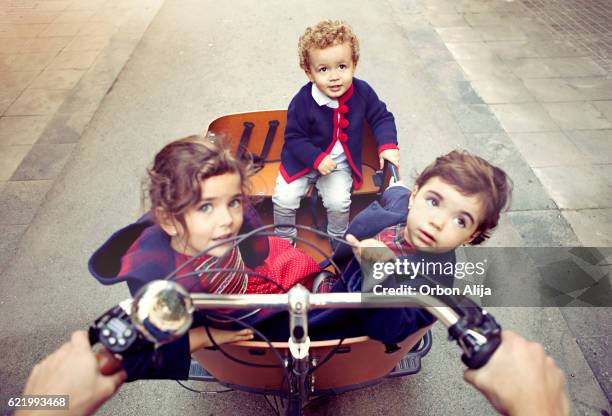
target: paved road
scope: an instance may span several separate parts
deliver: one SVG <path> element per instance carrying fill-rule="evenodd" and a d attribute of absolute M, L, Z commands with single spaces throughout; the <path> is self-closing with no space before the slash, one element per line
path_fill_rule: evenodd
<path fill-rule="evenodd" d="M 435 54 L 441 52 L 445 45 L 427 19 L 436 15 L 436 7 L 447 8 L 450 2 L 432 2 L 434 7 L 424 10 L 414 2 L 394 1 L 357 7 L 353 2 L 310 2 L 306 5 L 272 1 L 261 4 L 250 2 L 166 1 L 101 105 L 23 237 L 13 260 L 6 268 L 0 282 L 2 323 L 0 379 L 3 398 L 18 392 L 31 365 L 59 344 L 73 330 L 85 327 L 96 316 L 128 294 L 123 287 L 100 287 L 88 274 L 84 262 L 107 235 L 140 213 L 140 180 L 152 156 L 166 141 L 203 130 L 209 121 L 222 114 L 268 108 L 283 108 L 305 78 L 298 68 L 295 44 L 303 28 L 323 18 L 341 17 L 351 23 L 362 40 L 362 56 L 357 75 L 369 81 L 397 116 L 404 176 L 421 168 L 437 155 L 458 146 L 470 148 L 504 166 L 518 183 L 514 212 L 504 220 L 493 244 L 525 244 L 541 225 L 561 243 L 572 244 L 579 240 L 567 223 L 551 221 L 557 207 L 488 107 L 465 80 L 453 79 L 452 58 L 444 48 L 447 65 L 436 65 Z M 318 409 L 317 414 L 491 414 L 488 404 L 462 381 L 458 349 L 444 340 L 444 330 L 435 329 L 435 344 L 419 375 L 331 399 Z M 542 343 L 569 375 L 571 400 L 578 414 L 595 414 L 611 408 L 558 308 L 536 309 L 507 308 L 493 311 L 504 325 Z M 100 414 L 266 414 L 266 404 L 261 398 L 238 392 L 200 397 L 171 382 L 139 382 L 123 387 L 117 398 L 105 406 Z M 454 82 L 439 83 L 440 77 Z"/>

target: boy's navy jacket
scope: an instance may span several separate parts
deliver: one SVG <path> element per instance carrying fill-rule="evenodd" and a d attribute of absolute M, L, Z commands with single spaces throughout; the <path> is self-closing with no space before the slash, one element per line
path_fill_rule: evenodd
<path fill-rule="evenodd" d="M 286 125 L 284 133 L 284 143 L 281 153 L 280 173 L 288 183 L 306 174 L 312 169 L 316 169 L 325 156 L 330 153 L 336 141 L 340 140 L 352 172 L 355 189 L 359 189 L 364 181 L 361 171 L 364 121 L 367 121 L 378 144 L 378 153 L 388 149 L 397 149 L 397 133 L 394 118 L 372 88 L 364 81 L 354 78 L 352 85 L 346 93 L 338 99 L 339 107 L 335 109 L 317 104 L 311 93 L 312 83 L 305 84 L 292 100 L 288 108 Z M 338 128 L 341 133 L 336 135 Z"/>
<path fill-rule="evenodd" d="M 399 342 L 419 329 L 432 323 L 435 319 L 423 310 L 413 308 L 395 309 L 313 310 L 309 315 L 309 334 L 312 339 L 333 339 L 364 335 L 386 343 Z M 94 254 L 89 261 L 89 269 L 96 279 L 105 285 L 126 281 L 132 295 L 144 284 L 158 277 L 160 264 L 143 266 L 138 269 L 139 276 L 117 277 L 123 255 L 143 231 L 154 224 L 147 215 L 137 222 L 118 231 L 101 247 Z M 188 379 L 190 360 L 188 336 L 175 341 L 157 349 L 163 365 L 156 367 L 152 365 L 152 350 L 147 354 L 141 353 L 122 359 L 130 381 L 141 379 Z M 385 191 L 380 202 L 374 202 L 354 217 L 347 232 L 360 240 L 374 236 L 385 227 L 406 222 L 409 192 L 404 186 L 392 186 Z M 358 263 L 354 261 L 350 248 L 341 245 L 333 257 L 343 271 L 344 282 L 338 281 L 333 291 L 361 291 L 361 275 Z M 272 340 L 284 341 L 289 338 L 287 312 L 273 314 L 259 313 L 244 321 L 255 326 Z M 267 257 L 267 250 L 262 249 L 261 242 L 248 248 L 240 246 L 246 265 L 250 267 L 258 264 Z M 245 223 L 241 232 L 248 232 L 259 224 L 253 213 L 245 214 Z M 455 261 L 454 251 L 434 257 L 438 262 Z M 193 327 L 201 326 L 207 321 L 203 316 L 196 314 Z M 415 253 L 415 262 L 423 258 L 423 253 Z M 174 263 L 168 263 L 168 274 L 174 270 Z M 155 275 L 146 275 L 155 269 Z"/>

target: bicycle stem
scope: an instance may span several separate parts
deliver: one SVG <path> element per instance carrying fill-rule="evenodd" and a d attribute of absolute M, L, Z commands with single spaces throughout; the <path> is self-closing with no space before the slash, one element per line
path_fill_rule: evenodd
<path fill-rule="evenodd" d="M 310 292 L 301 285 L 297 285 L 288 295 L 288 306 L 290 317 L 290 337 L 288 341 L 289 349 L 293 358 L 292 371 L 296 377 L 290 382 L 294 383 L 294 389 L 299 395 L 302 400 L 307 400 L 309 391 L 306 387 L 308 382 L 309 369 L 310 365 L 309 358 L 310 339 L 308 335 L 308 321 L 309 299 Z"/>

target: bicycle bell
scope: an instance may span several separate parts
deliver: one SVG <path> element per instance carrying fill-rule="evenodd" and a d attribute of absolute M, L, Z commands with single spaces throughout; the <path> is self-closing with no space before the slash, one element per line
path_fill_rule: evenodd
<path fill-rule="evenodd" d="M 186 290 L 175 282 L 164 280 L 159 280 L 148 284 L 139 290 L 133 299 L 131 313 L 131 319 L 135 327 L 150 341 L 158 345 L 169 343 L 183 336 L 190 329 L 193 319 L 192 315 L 194 310 L 192 301 Z"/>

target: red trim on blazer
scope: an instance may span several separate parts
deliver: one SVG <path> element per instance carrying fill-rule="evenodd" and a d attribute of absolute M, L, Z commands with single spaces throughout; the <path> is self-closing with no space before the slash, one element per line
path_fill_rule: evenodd
<path fill-rule="evenodd" d="M 387 144 L 380 146 L 378 150 L 378 154 L 382 153 L 384 150 L 393 149 L 399 150 L 398 146 L 394 144 Z"/>
<path fill-rule="evenodd" d="M 328 154 L 328 151 L 326 151 L 322 153 L 315 159 L 313 166 L 316 169 L 318 169 L 318 167 L 323 160 Z"/>
<path fill-rule="evenodd" d="M 351 85 L 347 91 L 340 97 L 338 98 L 339 104 L 338 109 L 344 104 L 352 97 L 354 90 L 354 86 L 352 83 Z"/>
<path fill-rule="evenodd" d="M 350 138 L 348 138 L 344 141 L 339 139 L 341 137 L 334 137 L 334 140 L 340 140 L 342 146 L 347 159 L 347 161 L 353 173 L 354 190 L 357 190 L 363 185 L 363 177 L 357 168 L 354 162 L 351 154 L 346 143 L 347 143 Z M 350 107 L 345 104 L 351 97 L 354 91 L 354 87 L 352 84 L 350 88 L 342 97 L 339 98 L 339 106 L 334 112 L 334 135 L 338 130 L 339 126 L 338 115 L 340 113 L 344 115 L 350 111 Z M 343 128 L 340 126 L 340 135 L 347 135 L 344 131 L 348 124 Z M 342 119 L 347 120 L 343 116 Z"/>
<path fill-rule="evenodd" d="M 362 174 L 358 171 L 347 147 L 346 143 L 341 142 L 342 145 L 346 155 L 349 166 L 350 166 L 353 173 L 354 188 L 355 190 L 360 189 L 363 183 L 363 178 Z"/>
<path fill-rule="evenodd" d="M 350 109 L 344 104 L 352 97 L 354 90 L 354 86 L 352 83 L 350 87 L 341 97 L 338 98 L 338 108 L 334 109 L 333 115 L 334 135 L 328 148 L 317 157 L 313 165 L 315 169 L 317 168 L 325 156 L 329 155 L 335 143 L 340 138 L 335 135 L 338 130 L 338 115 L 341 107 L 345 115 Z M 353 172 L 354 189 L 358 189 L 362 186 L 363 180 L 362 174 L 358 171 L 344 142 L 341 141 L 341 144 L 347 157 L 350 166 Z M 279 170 L 286 182 L 289 183 L 302 176 L 308 173 L 312 169 L 307 167 L 290 177 L 281 163 Z"/>
<path fill-rule="evenodd" d="M 298 172 L 292 176 L 289 176 L 282 164 L 281 164 L 279 168 L 279 170 L 284 179 L 287 183 L 289 183 L 300 177 L 304 175 L 310 171 L 310 168 L 306 168 L 301 171 Z"/>

